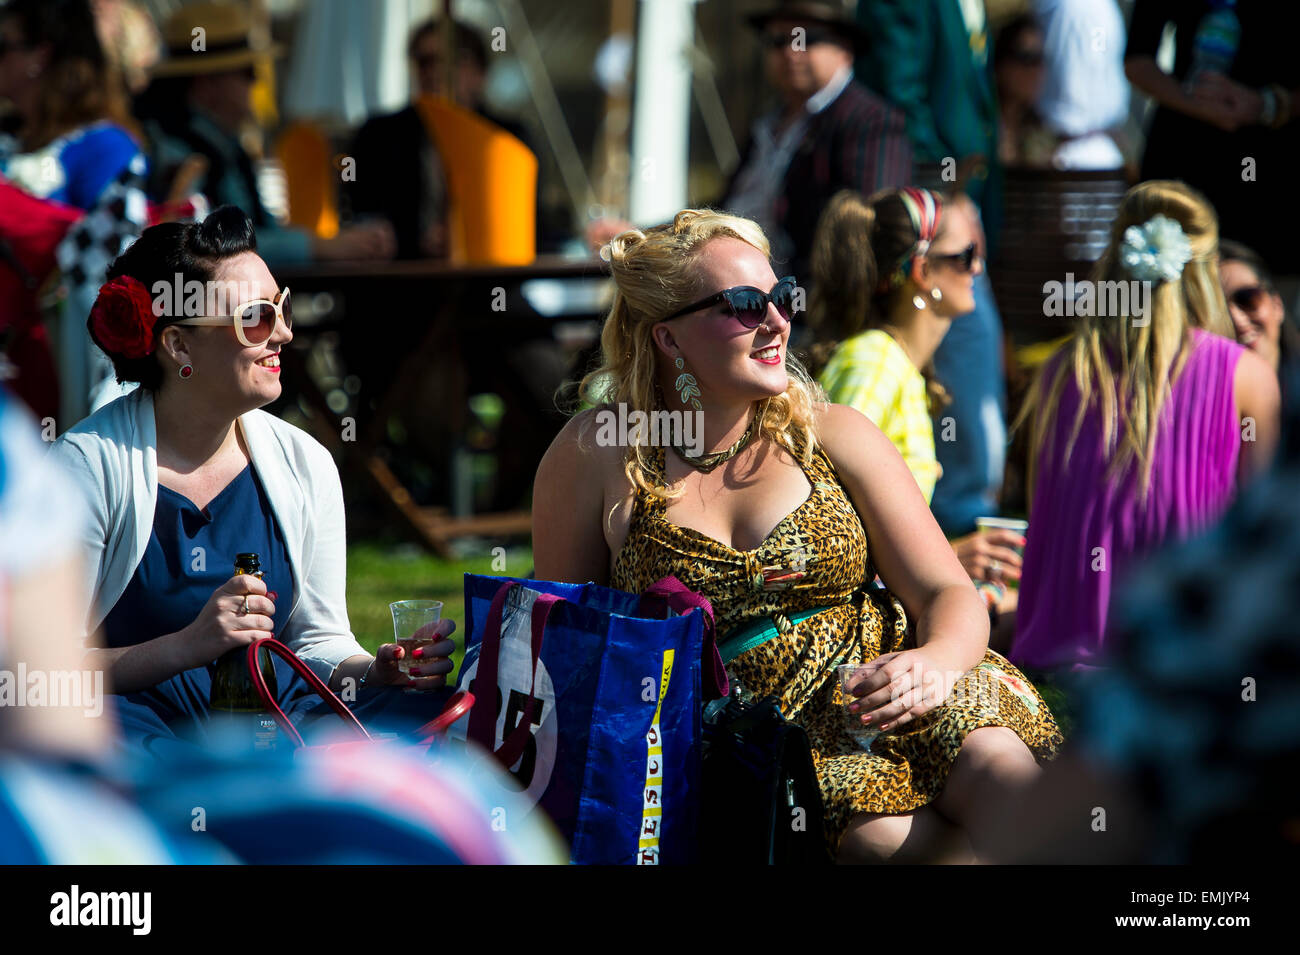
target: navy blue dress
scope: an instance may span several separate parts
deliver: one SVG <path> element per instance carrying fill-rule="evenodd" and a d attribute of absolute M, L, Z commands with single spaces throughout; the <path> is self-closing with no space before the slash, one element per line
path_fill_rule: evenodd
<path fill-rule="evenodd" d="M 103 622 L 105 646 L 115 648 L 130 646 L 183 630 L 196 619 L 216 589 L 233 575 L 237 553 L 259 553 L 263 578 L 276 606 L 274 637 L 280 640 L 293 605 L 294 585 L 286 543 L 261 482 L 250 464 L 202 510 L 181 494 L 159 484 L 152 535 L 131 581 Z M 177 745 L 209 743 L 209 699 L 214 662 L 184 671 L 144 691 L 115 696 L 114 700 L 128 747 L 162 756 Z M 412 729 L 437 715 L 444 694 L 407 694 L 382 688 L 358 689 L 356 702 L 349 705 L 369 728 Z M 284 661 L 274 656 L 278 704 L 301 731 L 322 719 L 330 728 L 340 720 Z"/>

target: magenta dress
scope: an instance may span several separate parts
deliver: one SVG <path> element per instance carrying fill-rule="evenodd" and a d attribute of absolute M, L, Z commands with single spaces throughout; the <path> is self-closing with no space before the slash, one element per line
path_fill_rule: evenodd
<path fill-rule="evenodd" d="M 1095 409 L 1086 415 L 1067 467 L 1060 462 L 1080 399 L 1071 377 L 1063 389 L 1056 418 L 1054 461 L 1040 452 L 1020 587 L 1016 634 L 1008 657 L 1019 666 L 1040 669 L 1095 666 L 1105 663 L 1107 611 L 1114 587 L 1126 580 L 1141 557 L 1169 539 L 1185 538 L 1219 518 L 1234 494 L 1242 434 L 1234 397 L 1234 372 L 1243 347 L 1219 336 L 1197 329 L 1190 331 L 1193 350 L 1162 409 L 1147 505 L 1139 503 L 1137 467 L 1118 481 L 1106 479 L 1099 415 Z"/>

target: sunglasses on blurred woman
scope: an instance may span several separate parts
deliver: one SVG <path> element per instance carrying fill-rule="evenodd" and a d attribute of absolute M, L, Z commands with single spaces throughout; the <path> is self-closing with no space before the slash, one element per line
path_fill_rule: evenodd
<path fill-rule="evenodd" d="M 273 334 L 277 319 L 284 321 L 286 329 L 292 330 L 292 315 L 289 290 L 286 286 L 279 294 L 276 301 L 262 299 L 249 301 L 239 306 L 233 315 L 205 317 L 185 319 L 172 324 L 191 326 L 221 326 L 233 323 L 237 339 L 246 347 L 255 347 L 265 344 Z"/>
<path fill-rule="evenodd" d="M 950 262 L 956 270 L 963 273 L 971 272 L 976 256 L 976 244 L 972 243 L 959 253 L 949 254 L 940 254 L 930 253 L 927 257 L 934 260 Z"/>
<path fill-rule="evenodd" d="M 1007 59 L 1016 65 L 1028 67 L 1041 67 L 1044 63 L 1044 51 L 1036 48 L 1021 48 L 1008 55 Z"/>
<path fill-rule="evenodd" d="M 1228 302 L 1246 312 L 1254 312 L 1262 307 L 1270 294 L 1271 290 L 1262 286 L 1254 286 L 1252 287 L 1244 287 L 1236 290 L 1227 296 Z"/>

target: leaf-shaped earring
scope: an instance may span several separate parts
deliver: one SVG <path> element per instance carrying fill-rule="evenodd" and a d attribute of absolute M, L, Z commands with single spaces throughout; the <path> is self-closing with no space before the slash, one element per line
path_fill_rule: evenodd
<path fill-rule="evenodd" d="M 702 406 L 697 397 L 701 394 L 697 381 L 693 375 L 683 371 L 676 380 L 675 387 L 683 404 L 691 404 L 697 410 L 702 410 Z M 680 371 L 685 368 L 684 359 L 678 355 L 675 360 L 675 367 Z"/>

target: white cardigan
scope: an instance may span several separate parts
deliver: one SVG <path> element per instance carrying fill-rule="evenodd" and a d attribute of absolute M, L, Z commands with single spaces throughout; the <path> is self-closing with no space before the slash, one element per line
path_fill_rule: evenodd
<path fill-rule="evenodd" d="M 294 585 L 294 600 L 280 637 L 327 683 L 337 665 L 351 656 L 365 653 L 350 631 L 345 598 L 346 564 L 345 527 L 341 485 L 335 463 L 326 449 L 303 431 L 259 409 L 238 418 L 254 468 L 263 485 L 286 544 Z M 152 394 L 139 388 L 104 407 L 69 430 L 55 442 L 49 454 L 70 474 L 87 502 L 90 517 L 84 540 L 84 584 L 81 594 L 88 635 L 95 631 L 123 594 L 143 556 L 152 533 L 158 485 L 155 414 Z"/>

